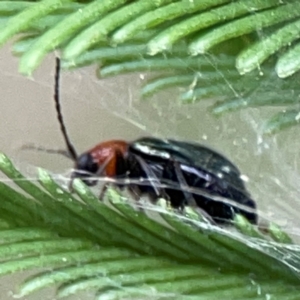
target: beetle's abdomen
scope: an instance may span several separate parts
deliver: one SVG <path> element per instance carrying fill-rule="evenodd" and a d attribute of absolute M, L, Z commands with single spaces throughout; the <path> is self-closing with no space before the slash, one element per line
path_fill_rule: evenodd
<path fill-rule="evenodd" d="M 135 164 L 129 164 L 137 166 L 128 173 L 131 178 L 137 176 L 147 178 L 151 172 L 145 172 L 145 167 L 152 170 L 160 184 L 168 186 L 164 190 L 164 195 L 168 197 L 173 207 L 182 207 L 189 204 L 189 198 L 194 199 L 197 205 L 211 216 L 216 222 L 223 223 L 227 222 L 233 219 L 236 213 L 244 215 L 251 223 L 257 223 L 256 205 L 255 201 L 251 199 L 250 195 L 247 191 L 238 168 L 222 155 L 204 146 L 196 144 L 170 140 L 163 140 L 149 137 L 145 137 L 135 141 L 129 145 L 128 152 L 134 161 L 136 155 L 145 162 L 143 169 L 136 160 Z M 153 187 L 149 186 L 148 187 L 142 186 L 140 192 L 153 194 Z"/>
<path fill-rule="evenodd" d="M 171 198 L 171 203 L 174 207 L 178 207 L 188 205 L 186 199 L 188 194 L 195 200 L 196 204 L 213 218 L 217 223 L 225 223 L 233 219 L 235 214 L 238 213 L 246 217 L 251 223 L 257 223 L 256 204 L 250 197 L 249 193 L 244 189 L 240 189 L 235 186 L 208 172 L 192 166 L 181 165 L 181 171 L 185 182 L 180 181 L 173 170 L 168 167 L 165 168 L 161 179 L 166 182 L 171 181 L 177 184 L 178 189 L 170 188 L 166 188 L 166 194 Z M 186 190 L 185 193 L 182 191 Z"/>

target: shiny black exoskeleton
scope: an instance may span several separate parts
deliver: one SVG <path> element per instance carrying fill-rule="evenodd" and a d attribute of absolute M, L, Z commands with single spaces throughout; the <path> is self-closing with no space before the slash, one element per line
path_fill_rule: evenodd
<path fill-rule="evenodd" d="M 242 214 L 252 223 L 257 223 L 256 204 L 251 198 L 246 189 L 239 170 L 227 158 L 208 148 L 198 144 L 172 140 L 164 140 L 150 137 L 146 137 L 137 140 L 129 144 L 127 152 L 125 154 L 119 154 L 117 160 L 116 177 L 124 177 L 132 179 L 141 179 L 154 178 L 153 184 L 140 185 L 132 184 L 127 187 L 137 189 L 142 194 L 148 194 L 151 198 L 156 199 L 161 196 L 170 200 L 173 207 L 183 207 L 192 201 L 196 202 L 196 205 L 210 215 L 216 222 L 221 223 L 227 222 L 233 219 L 236 213 Z"/>

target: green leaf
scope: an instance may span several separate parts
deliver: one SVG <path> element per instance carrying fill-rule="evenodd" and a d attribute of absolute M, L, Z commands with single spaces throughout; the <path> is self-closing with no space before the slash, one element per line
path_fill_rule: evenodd
<path fill-rule="evenodd" d="M 209 2 L 199 1 L 199 11 L 202 8 L 212 7 L 211 10 L 192 16 L 189 18 L 171 26 L 154 37 L 148 44 L 149 53 L 153 54 L 170 48 L 174 43 L 191 34 L 223 22 L 227 20 L 231 20 L 249 13 L 250 6 L 252 11 L 260 10 L 271 7 L 278 4 L 278 0 L 256 0 L 240 1 L 221 6 L 215 9 L 214 6 L 229 2 L 231 1 L 211 1 Z M 197 41 L 190 44 L 189 51 L 192 55 L 196 55 L 202 53 L 197 46 Z M 224 33 L 226 33 L 225 29 Z"/>
<path fill-rule="evenodd" d="M 300 21 L 296 21 L 284 26 L 278 30 L 273 32 L 271 35 L 267 36 L 262 40 L 255 43 L 247 48 L 237 57 L 236 66 L 241 75 L 251 71 L 261 65 L 265 60 L 285 46 L 289 45 L 289 44 L 300 37 Z M 282 58 L 277 62 L 277 72 L 278 76 L 283 78 L 291 75 L 297 71 L 297 64 L 293 61 L 294 62 L 287 65 L 290 66 L 295 70 L 291 71 L 287 71 L 287 67 L 285 67 L 286 71 L 284 71 L 284 66 L 288 63 Z M 283 59 L 283 64 L 281 63 L 282 59 Z M 296 54 L 294 58 L 297 58 Z"/>
<path fill-rule="evenodd" d="M 200 54 L 204 53 L 214 46 L 224 41 L 243 35 L 247 34 L 265 27 L 271 26 L 287 20 L 293 19 L 300 15 L 300 4 L 291 3 L 284 6 L 271 9 L 261 12 L 256 13 L 256 14 L 239 19 L 219 27 L 211 32 L 199 37 L 192 42 L 189 47 L 190 51 L 193 55 Z"/>
<path fill-rule="evenodd" d="M 281 56 L 277 63 L 276 67 L 276 71 L 279 77 L 284 78 L 285 78 L 292 75 L 300 69 L 300 61 L 299 56 L 300 50 L 300 46 L 298 43 L 297 45 L 289 50 Z"/>
<path fill-rule="evenodd" d="M 235 1 L 223 0 L 203 1 L 151 0 L 95 0 L 79 1 L 59 0 L 15 1 L 0 1 L 0 22 L 2 30 L 0 34 L 0 46 L 17 37 L 13 46 L 13 54 L 20 56 L 19 71 L 30 76 L 49 52 L 60 49 L 65 70 L 93 64 L 98 67 L 97 77 L 117 76 L 124 73 L 139 72 L 156 72 L 154 79 L 146 79 L 141 93 L 143 97 L 148 97 L 164 89 L 181 87 L 178 100 L 191 105 L 203 99 L 225 100 L 213 104 L 212 112 L 219 115 L 226 112 L 243 108 L 267 106 L 271 107 L 278 106 L 286 110 L 297 110 L 299 91 L 297 83 L 300 68 L 299 55 L 299 3 L 295 0 L 239 0 Z M 299 124 L 291 121 L 268 133 Z M 244 78 L 239 75 L 250 72 L 249 77 Z M 10 211 L 8 203 L 2 210 Z M 199 55 L 194 58 L 190 55 Z"/>
<path fill-rule="evenodd" d="M 44 288 L 57 286 L 58 297 L 64 297 L 80 291 L 96 290 L 96 298 L 109 297 L 113 299 L 140 297 L 168 297 L 168 299 L 215 299 L 219 296 L 223 299 L 247 299 L 264 299 L 270 296 L 274 299 L 297 299 L 299 292 L 299 276 L 293 271 L 300 268 L 300 251 L 296 245 L 291 246 L 291 238 L 274 224 L 270 225 L 269 234 L 260 231 L 241 216 L 237 216 L 235 226 L 245 235 L 204 222 L 200 216 L 190 208 L 185 215 L 179 215 L 163 205 L 155 205 L 145 206 L 143 211 L 137 209 L 135 203 L 123 197 L 112 189 L 108 190 L 107 198 L 104 202 L 97 199 L 87 186 L 78 179 L 74 181 L 74 188 L 80 199 L 72 195 L 56 183 L 45 170 L 39 170 L 39 180 L 46 192 L 23 176 L 5 155 L 0 154 L 0 169 L 30 196 L 26 196 L 1 182 L 0 196 L 3 203 L 10 203 L 18 211 L 20 205 L 24 211 L 36 213 L 36 218 L 24 218 L 21 223 L 9 223 L 14 211 L 9 216 L 0 208 L 0 218 L 9 222 L 2 221 L 0 228 L 0 275 L 48 267 L 44 272 L 40 270 L 23 281 L 19 289 L 18 296 L 25 296 Z M 63 228 L 68 224 L 73 230 Z"/>
<path fill-rule="evenodd" d="M 72 40 L 64 50 L 63 57 L 66 61 L 74 58 L 81 54 L 88 49 L 99 42 L 105 40 L 108 34 L 117 28 L 126 23 L 130 21 L 135 17 L 142 15 L 148 11 L 152 10 L 163 5 L 167 4 L 171 2 L 171 0 L 161 0 L 157 1 L 145 0 L 135 2 L 121 8 L 120 9 L 109 14 L 83 31 Z"/>
<path fill-rule="evenodd" d="M 64 3 L 69 2 L 69 0 L 45 0 L 41 2 L 34 5 L 31 5 L 25 8 L 26 9 L 16 16 L 10 19 L 7 25 L 0 33 L 0 44 L 1 46 L 16 34 L 20 33 L 20 32 L 29 28 L 32 23 L 33 22 L 54 11 L 63 6 Z"/>
<path fill-rule="evenodd" d="M 293 109 L 289 110 L 285 110 L 275 115 L 269 120 L 264 124 L 264 132 L 267 134 L 272 134 L 295 125 L 299 124 L 300 118 L 300 114 L 299 110 L 296 110 Z"/>
<path fill-rule="evenodd" d="M 48 31 L 35 43 L 31 46 L 28 52 L 23 56 L 21 60 L 19 69 L 21 73 L 27 74 L 31 74 L 34 69 L 39 65 L 41 61 L 47 53 L 54 49 L 58 46 L 62 44 L 64 40 L 68 39 L 77 32 L 76 31 L 90 24 L 102 15 L 108 12 L 126 2 L 126 0 L 117 0 L 113 1 L 109 0 L 96 0 L 85 6 L 84 8 L 77 11 L 69 17 L 66 18 Z M 55 0 L 48 0 L 53 1 Z M 1 42 L 1 35 L 0 40 Z"/>

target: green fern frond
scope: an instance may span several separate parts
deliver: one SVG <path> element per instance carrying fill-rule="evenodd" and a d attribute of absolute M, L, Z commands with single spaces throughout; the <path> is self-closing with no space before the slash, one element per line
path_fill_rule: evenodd
<path fill-rule="evenodd" d="M 200 1 L 175 1 L 169 0 L 151 1 L 147 0 L 133 1 L 120 0 L 116 1 L 102 0 L 81 3 L 57 0 L 46 0 L 37 2 L 15 1 L 6 1 L 0 2 L 0 13 L 2 23 L 6 25 L 0 35 L 0 45 L 2 45 L 15 35 L 21 33 L 33 33 L 38 37 L 21 59 L 20 66 L 20 71 L 29 74 L 35 69 L 46 54 L 54 49 L 63 47 L 63 58 L 67 61 L 73 60 L 85 52 L 97 46 L 99 42 L 113 45 L 122 44 L 126 41 L 130 42 L 139 34 L 145 31 L 152 30 L 154 35 L 145 42 L 147 53 L 153 55 L 170 49 L 179 41 L 186 39 L 187 43 L 186 56 L 189 52 L 193 55 L 205 52 L 219 43 L 272 26 L 275 30 L 271 30 L 255 44 L 248 43 L 247 48 L 237 57 L 237 66 L 240 73 L 248 72 L 254 69 L 271 55 L 298 39 L 298 30 L 299 4 L 295 1 L 261 0 L 243 0 L 232 2 L 228 0 Z M 284 72 L 278 64 L 277 71 L 281 77 L 287 76 L 297 71 Z M 280 24 L 281 28 L 274 27 Z"/>
<path fill-rule="evenodd" d="M 155 77 L 149 80 L 142 90 L 142 96 L 147 97 L 163 89 L 178 86 L 185 88 L 180 97 L 183 103 L 192 103 L 202 99 L 213 97 L 224 102 L 214 103 L 211 111 L 216 114 L 248 107 L 275 106 L 294 112 L 300 112 L 299 105 L 298 72 L 300 68 L 298 51 L 300 4 L 294 0 L 281 1 L 277 0 L 214 0 L 210 1 L 196 0 L 192 1 L 186 0 L 137 0 L 133 1 L 123 0 L 103 0 L 72 2 L 65 0 L 44 0 L 35 2 L 29 1 L 0 1 L 0 22 L 3 28 L 0 34 L 0 47 L 17 35 L 19 39 L 14 42 L 13 51 L 16 55 L 21 56 L 19 68 L 21 73 L 30 74 L 36 69 L 47 54 L 56 49 L 60 49 L 64 68 L 69 69 L 95 64 L 99 67 L 98 75 L 102 77 L 113 76 L 126 72 L 147 71 L 156 71 Z M 272 120 L 267 120 L 264 128 L 267 134 L 298 124 L 297 113 L 280 113 Z M 280 78 L 290 77 L 285 80 Z"/>
<path fill-rule="evenodd" d="M 264 299 L 270 295 L 273 299 L 297 299 L 299 292 L 299 275 L 294 270 L 300 268 L 300 248 L 292 244 L 289 237 L 273 224 L 269 229 L 271 236 L 261 233 L 241 216 L 236 216 L 236 227 L 247 236 L 201 222 L 198 215 L 190 212 L 190 217 L 176 214 L 162 207 L 152 205 L 152 218 L 147 213 L 147 208 L 143 211 L 136 210 L 133 205 L 113 190 L 108 190 L 107 201 L 101 202 L 78 178 L 74 182 L 74 190 L 79 198 L 68 192 L 56 183 L 46 171 L 39 170 L 39 185 L 35 184 L 22 175 L 5 155 L 0 154 L 0 168 L 24 193 L 20 192 L 4 183 L 0 183 L 0 275 L 29 270 L 46 269 L 28 277 L 18 288 L 18 296 L 24 296 L 51 286 L 57 286 L 57 297 L 65 297 L 81 291 L 96 291 L 96 299 L 154 298 L 181 299 L 247 299 Z M 277 242 L 272 241 L 272 235 Z"/>

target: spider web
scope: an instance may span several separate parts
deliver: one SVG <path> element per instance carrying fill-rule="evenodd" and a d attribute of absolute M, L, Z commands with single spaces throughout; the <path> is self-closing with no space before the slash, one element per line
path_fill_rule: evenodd
<path fill-rule="evenodd" d="M 263 135 L 262 129 L 266 119 L 282 109 L 273 107 L 249 108 L 235 112 L 230 112 L 217 119 L 209 113 L 209 108 L 212 104 L 211 99 L 204 99 L 197 103 L 184 105 L 178 98 L 178 93 L 183 90 L 179 88 L 166 90 L 157 94 L 150 99 L 141 100 L 139 93 L 141 87 L 150 75 L 144 73 L 122 76 L 112 79 L 96 80 L 93 74 L 89 75 L 85 71 L 81 71 L 81 80 L 87 84 L 87 90 L 93 95 L 97 95 L 90 105 L 100 107 L 110 115 L 116 117 L 118 121 L 127 124 L 128 128 L 121 130 L 121 135 L 117 132 L 118 138 L 123 136 L 132 140 L 140 136 L 155 136 L 163 138 L 173 138 L 181 140 L 198 142 L 212 148 L 226 156 L 238 166 L 247 180 L 247 186 L 253 197 L 257 202 L 261 217 L 269 221 L 273 221 L 283 226 L 284 229 L 297 235 L 299 224 L 297 214 L 299 203 L 298 199 L 299 191 L 296 183 L 299 157 L 299 152 L 296 145 L 299 133 L 296 127 L 272 136 Z M 99 129 L 96 135 L 100 135 L 99 140 L 115 138 L 116 136 L 107 133 L 106 126 L 119 128 L 115 121 L 105 120 L 104 129 Z M 273 76 L 264 78 L 263 84 L 265 89 L 273 89 Z M 239 95 L 231 81 L 224 76 L 224 80 L 234 95 Z M 208 58 L 216 72 L 223 73 L 209 56 Z M 250 92 L 256 97 L 260 97 L 260 87 Z M 77 95 L 79 87 L 75 86 L 73 91 Z"/>
<path fill-rule="evenodd" d="M 266 118 L 282 108 L 249 108 L 235 112 L 230 112 L 217 119 L 208 112 L 212 103 L 210 98 L 193 104 L 183 105 L 178 96 L 182 89 L 176 88 L 163 91 L 146 100 L 140 100 L 140 88 L 150 75 L 146 72 L 119 76 L 115 78 L 97 80 L 94 68 L 85 68 L 72 73 L 62 73 L 61 90 L 61 98 L 63 112 L 70 136 L 79 152 L 85 151 L 101 141 L 122 138 L 130 141 L 142 136 L 152 136 L 197 142 L 214 149 L 227 157 L 237 165 L 246 179 L 247 188 L 257 203 L 260 217 L 265 222 L 272 221 L 282 226 L 284 230 L 297 238 L 300 234 L 300 222 L 298 217 L 299 203 L 298 165 L 300 160 L 298 147 L 299 131 L 296 127 L 272 136 L 263 135 L 262 128 Z M 63 148 L 64 146 L 56 119 L 52 97 L 53 87 L 54 57 L 48 59 L 43 67 L 34 77 L 33 81 L 21 78 L 16 71 L 2 70 L 3 77 L 10 81 L 22 81 L 24 85 L 30 84 L 31 97 L 36 96 L 36 89 L 40 90 L 35 101 L 21 98 L 22 103 L 30 103 L 30 112 L 25 121 L 10 128 L 18 133 L 10 146 L 4 147 L 5 152 L 14 154 L 22 163 L 25 157 L 27 172 L 34 173 L 30 165 L 43 166 L 58 173 L 68 173 L 72 164 L 63 158 L 40 153 L 21 153 L 15 149 L 19 145 L 30 142 L 50 148 Z M 206 56 L 214 70 L 222 75 L 222 71 L 210 56 Z M 234 95 L 238 95 L 231 81 L 224 76 L 224 81 Z M 272 75 L 263 82 L 271 91 L 274 87 Z M 250 92 L 257 97 L 261 97 L 257 89 Z M 7 116 L 5 121 L 10 129 L 9 120 L 14 118 Z M 7 95 L 12 100 L 17 96 Z M 31 120 L 35 124 L 27 127 Z M 28 115 L 24 109 L 22 114 Z M 11 114 L 16 111 L 12 109 Z"/>
<path fill-rule="evenodd" d="M 86 68 L 72 73 L 62 73 L 61 88 L 61 98 L 64 116 L 71 137 L 79 152 L 85 151 L 94 145 L 104 140 L 122 138 L 129 141 L 141 136 L 152 136 L 198 142 L 212 148 L 226 156 L 238 166 L 243 174 L 248 178 L 247 186 L 253 197 L 257 201 L 259 209 L 265 218 L 275 221 L 294 231 L 298 226 L 297 217 L 292 215 L 298 210 L 297 197 L 298 191 L 296 182 L 297 178 L 298 153 L 296 144 L 297 138 L 297 127 L 270 137 L 263 135 L 261 129 L 266 118 L 274 113 L 275 108 L 248 108 L 244 110 L 229 113 L 219 118 L 212 116 L 208 110 L 212 103 L 210 99 L 205 99 L 194 104 L 183 105 L 178 98 L 178 93 L 183 90 L 179 88 L 162 91 L 151 98 L 144 100 L 140 100 L 140 89 L 142 85 L 150 75 L 146 73 L 139 73 L 98 80 L 95 76 L 93 68 Z M 43 136 L 51 129 L 51 135 L 46 142 L 37 140 L 31 141 L 13 142 L 13 145 L 30 142 L 52 148 L 63 148 L 54 110 L 52 96 L 54 64 L 54 60 L 49 58 L 42 71 L 38 71 L 31 83 L 31 90 L 35 93 L 34 88 L 40 86 L 45 92 L 40 104 L 50 110 L 47 114 L 52 116 L 50 122 L 39 122 L 38 128 L 30 128 L 30 131 L 36 130 Z M 18 75 L 3 71 L 6 77 L 26 81 Z M 224 80 L 234 94 L 238 95 L 230 81 L 224 76 Z M 216 72 L 223 73 L 208 55 L 208 58 Z M 43 119 L 46 113 L 44 108 L 37 119 Z M 272 88 L 272 79 L 263 82 Z M 47 155 L 34 153 L 44 159 Z M 55 157 L 55 161 L 61 162 L 62 158 Z M 53 137 L 54 143 L 48 143 Z M 43 71 L 49 73 L 40 75 Z M 259 92 L 254 92 L 259 98 Z M 41 129 L 45 125 L 45 131 Z M 66 162 L 66 168 L 70 164 Z"/>

